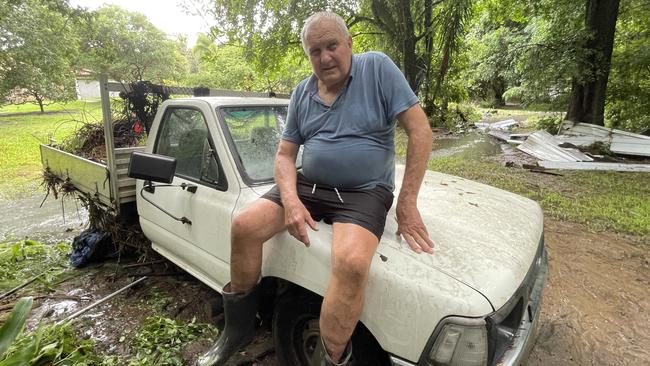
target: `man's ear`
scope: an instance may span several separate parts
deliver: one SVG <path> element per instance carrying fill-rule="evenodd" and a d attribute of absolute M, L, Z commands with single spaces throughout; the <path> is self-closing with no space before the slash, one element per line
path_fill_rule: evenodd
<path fill-rule="evenodd" d="M 347 43 L 350 48 L 351 50 L 352 48 L 352 37 L 350 36 L 348 36 Z"/>

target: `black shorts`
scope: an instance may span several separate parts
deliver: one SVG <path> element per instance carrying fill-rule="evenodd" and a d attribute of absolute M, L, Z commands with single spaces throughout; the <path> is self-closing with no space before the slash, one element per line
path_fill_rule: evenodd
<path fill-rule="evenodd" d="M 297 180 L 297 192 L 300 199 L 315 221 L 323 221 L 328 224 L 335 222 L 356 224 L 370 231 L 380 240 L 383 233 L 387 214 L 393 202 L 394 197 L 392 192 L 380 185 L 372 189 L 362 190 L 338 189 L 338 193 L 334 188 L 318 185 L 309 182 L 300 172 Z M 275 186 L 261 197 L 282 206 L 279 188 Z"/>

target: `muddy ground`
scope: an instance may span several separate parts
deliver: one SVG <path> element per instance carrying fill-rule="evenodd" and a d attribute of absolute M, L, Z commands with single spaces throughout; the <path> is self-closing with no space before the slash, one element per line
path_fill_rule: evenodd
<path fill-rule="evenodd" d="M 549 275 L 543 299 L 540 332 L 534 349 L 529 359 L 528 365 L 650 365 L 650 257 L 648 253 L 649 243 L 640 243 L 620 235 L 605 232 L 594 233 L 577 224 L 547 219 L 545 227 L 546 246 L 549 254 Z"/>

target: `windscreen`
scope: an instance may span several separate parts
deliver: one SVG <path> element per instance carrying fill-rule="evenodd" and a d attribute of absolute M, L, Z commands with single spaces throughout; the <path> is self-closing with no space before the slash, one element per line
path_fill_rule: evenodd
<path fill-rule="evenodd" d="M 287 112 L 287 106 L 247 106 L 243 107 L 231 107 L 221 108 L 221 114 L 230 133 L 235 149 L 234 153 L 238 155 L 241 163 L 242 174 L 252 182 L 272 181 L 274 173 L 274 162 L 277 149 L 286 120 Z"/>

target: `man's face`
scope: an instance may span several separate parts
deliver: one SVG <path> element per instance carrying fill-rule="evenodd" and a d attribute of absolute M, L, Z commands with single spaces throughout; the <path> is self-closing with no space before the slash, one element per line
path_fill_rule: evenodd
<path fill-rule="evenodd" d="M 344 81 L 347 77 L 351 66 L 352 48 L 352 41 L 350 36 L 346 37 L 333 21 L 325 19 L 313 23 L 309 28 L 305 40 L 307 50 L 313 71 L 319 80 L 327 86 L 334 86 Z"/>

